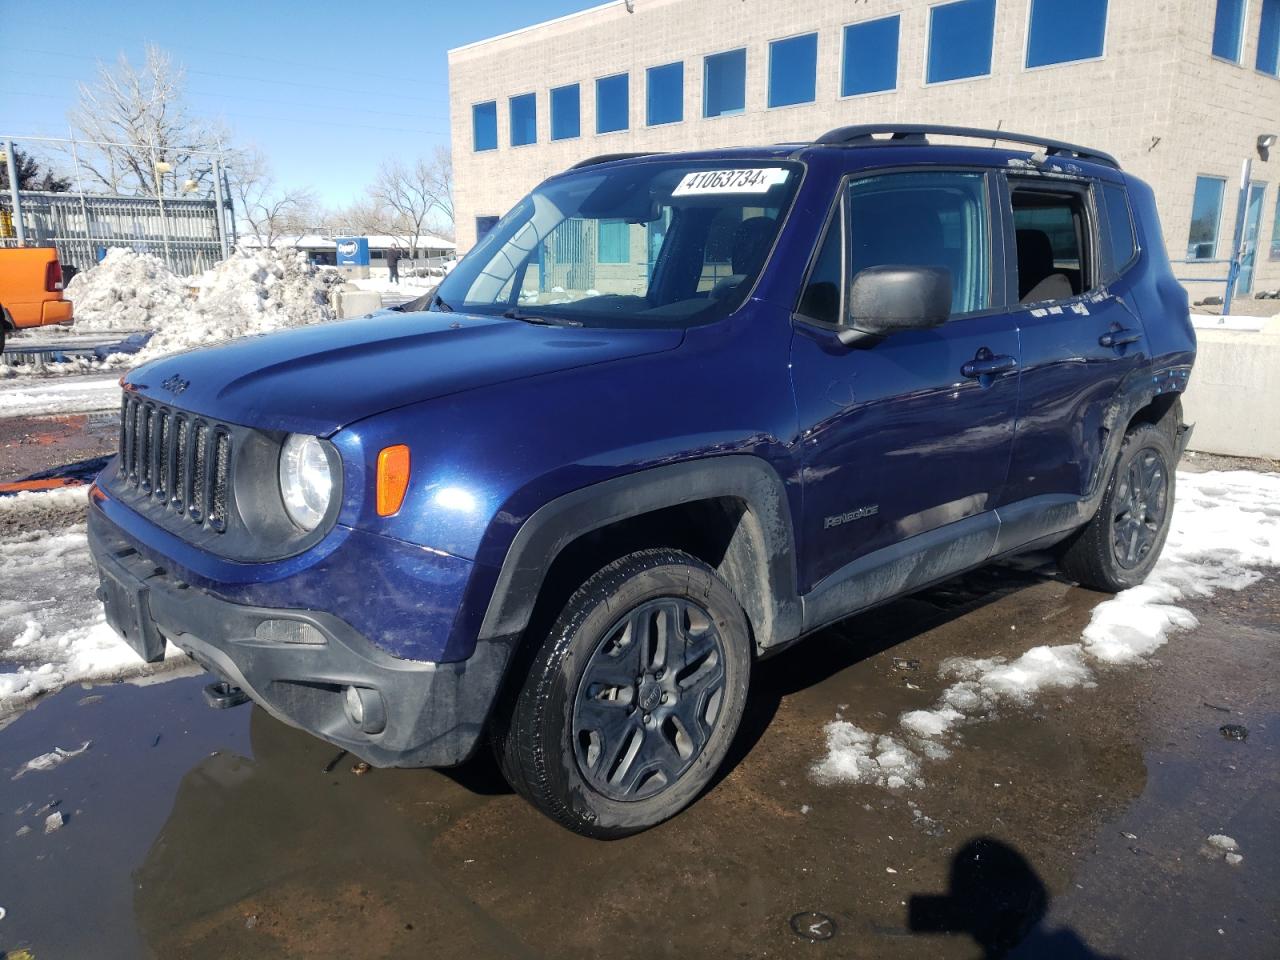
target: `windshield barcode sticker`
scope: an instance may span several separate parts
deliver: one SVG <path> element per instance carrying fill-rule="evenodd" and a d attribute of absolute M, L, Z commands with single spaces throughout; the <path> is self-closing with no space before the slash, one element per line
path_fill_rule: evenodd
<path fill-rule="evenodd" d="M 706 194 L 763 194 L 774 186 L 785 183 L 790 171 L 784 168 L 749 168 L 747 169 L 705 170 L 686 174 L 672 193 L 672 197 Z"/>

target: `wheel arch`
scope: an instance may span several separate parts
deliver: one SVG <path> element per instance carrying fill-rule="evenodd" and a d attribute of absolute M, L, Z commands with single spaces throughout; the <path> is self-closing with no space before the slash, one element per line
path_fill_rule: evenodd
<path fill-rule="evenodd" d="M 653 468 L 595 484 L 559 497 L 535 511 L 521 527 L 506 554 L 478 635 L 481 640 L 524 632 L 539 606 L 553 607 L 552 617 L 575 587 L 601 567 L 627 553 L 658 545 L 685 550 L 712 566 L 733 591 L 746 612 L 759 650 L 790 641 L 801 632 L 800 602 L 797 595 L 794 535 L 783 482 L 771 465 L 752 455 L 732 455 Z"/>

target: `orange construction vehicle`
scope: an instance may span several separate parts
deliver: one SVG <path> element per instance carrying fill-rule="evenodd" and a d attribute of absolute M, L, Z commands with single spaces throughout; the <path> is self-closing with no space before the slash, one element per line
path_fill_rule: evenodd
<path fill-rule="evenodd" d="M 19 329 L 51 324 L 70 324 L 73 318 L 72 302 L 63 297 L 63 273 L 56 249 L 49 247 L 0 248 L 0 352 L 9 333 Z"/>

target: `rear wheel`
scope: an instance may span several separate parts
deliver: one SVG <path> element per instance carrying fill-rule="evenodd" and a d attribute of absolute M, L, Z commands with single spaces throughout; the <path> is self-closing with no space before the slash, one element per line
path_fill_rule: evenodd
<path fill-rule="evenodd" d="M 1060 566 L 1064 573 L 1087 587 L 1115 593 L 1142 584 L 1157 561 L 1169 530 L 1175 494 L 1175 453 L 1169 433 L 1159 426 L 1147 423 L 1132 428 L 1126 436 L 1099 509 L 1090 523 L 1070 540 L 1060 556 Z"/>
<path fill-rule="evenodd" d="M 535 656 L 527 678 L 497 719 L 494 742 L 502 768 L 513 787 L 544 813 L 576 832 L 600 838 L 622 837 L 652 827 L 687 807 L 708 785 L 729 749 L 745 704 L 751 662 L 749 627 L 740 603 L 712 569 L 688 554 L 666 549 L 636 552 L 604 567 L 575 592 Z"/>

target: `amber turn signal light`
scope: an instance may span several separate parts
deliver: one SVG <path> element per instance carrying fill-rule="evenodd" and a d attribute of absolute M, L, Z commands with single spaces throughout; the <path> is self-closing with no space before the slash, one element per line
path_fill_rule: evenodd
<path fill-rule="evenodd" d="M 392 516 L 401 508 L 408 485 L 410 469 L 410 451 L 407 445 L 400 444 L 387 447 L 381 450 L 378 456 L 376 501 L 378 516 Z"/>

